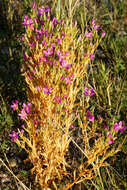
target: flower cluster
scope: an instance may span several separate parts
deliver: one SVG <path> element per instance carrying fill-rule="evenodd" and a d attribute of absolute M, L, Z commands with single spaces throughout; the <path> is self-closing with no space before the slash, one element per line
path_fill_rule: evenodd
<path fill-rule="evenodd" d="M 84 94 L 87 96 L 91 96 L 95 95 L 95 92 L 93 88 L 90 89 L 86 88 L 85 89 Z"/>
<path fill-rule="evenodd" d="M 25 15 L 23 24 L 26 28 L 29 27 L 29 30 L 33 29 L 33 23 L 32 18 L 28 18 L 28 16 L 26 16 Z"/>
<path fill-rule="evenodd" d="M 124 132 L 127 127 L 127 126 L 123 126 L 122 121 L 118 122 L 120 123 L 115 123 L 114 126 L 114 130 L 117 131 Z"/>
<path fill-rule="evenodd" d="M 51 94 L 52 88 L 48 88 L 48 85 L 47 85 L 43 88 L 44 94 Z"/>
<path fill-rule="evenodd" d="M 107 130 L 107 141 L 108 139 L 107 143 L 110 144 L 114 143 L 115 139 L 115 136 L 119 131 L 123 133 L 127 128 L 127 126 L 123 126 L 122 121 L 118 122 L 120 123 L 115 123 L 113 127 L 112 131 L 109 131 L 109 126 L 105 125 L 104 124 L 104 129 Z"/>
<path fill-rule="evenodd" d="M 26 119 L 27 118 L 27 114 L 29 114 L 31 109 L 31 103 L 28 103 L 27 106 L 24 102 L 23 105 L 23 107 L 21 111 L 18 115 L 19 115 L 21 119 Z"/>

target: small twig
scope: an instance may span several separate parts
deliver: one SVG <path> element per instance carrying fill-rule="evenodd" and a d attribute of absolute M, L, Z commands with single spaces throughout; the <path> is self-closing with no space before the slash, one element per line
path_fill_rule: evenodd
<path fill-rule="evenodd" d="M 0 160 L 2 163 L 6 168 L 13 176 L 20 184 L 24 189 L 25 190 L 31 190 L 29 188 L 22 183 L 22 181 L 20 181 L 17 177 L 12 171 L 13 170 L 10 170 L 8 166 L 4 163 L 4 162 L 0 157 Z"/>

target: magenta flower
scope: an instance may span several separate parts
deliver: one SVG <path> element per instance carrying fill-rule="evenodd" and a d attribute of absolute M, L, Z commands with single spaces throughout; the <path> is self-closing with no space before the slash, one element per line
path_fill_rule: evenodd
<path fill-rule="evenodd" d="M 93 60 L 94 56 L 94 54 L 90 54 L 89 58 L 90 56 L 90 60 Z"/>
<path fill-rule="evenodd" d="M 95 20 L 93 18 L 91 22 L 93 26 L 94 24 L 95 26 Z"/>
<path fill-rule="evenodd" d="M 63 31 L 62 31 L 62 38 L 63 40 L 65 36 L 65 32 Z"/>
<path fill-rule="evenodd" d="M 12 142 L 16 142 L 18 139 L 18 134 L 20 133 L 13 131 L 11 132 L 13 133 L 8 135 L 11 137 Z"/>
<path fill-rule="evenodd" d="M 88 96 L 92 96 L 95 95 L 95 92 L 93 88 L 90 89 L 86 88 L 85 89 L 84 94 Z"/>
<path fill-rule="evenodd" d="M 73 64 L 66 64 L 66 60 L 63 60 L 61 57 L 59 60 L 61 66 L 66 69 L 68 70 L 72 65 Z"/>
<path fill-rule="evenodd" d="M 45 7 L 43 5 L 42 7 L 38 9 L 38 14 L 40 15 L 44 15 L 45 9 Z"/>
<path fill-rule="evenodd" d="M 106 33 L 104 31 L 101 36 L 103 38 L 104 38 Z"/>
<path fill-rule="evenodd" d="M 122 126 L 122 121 L 118 122 L 120 123 L 115 123 L 114 126 L 114 130 L 117 131 L 124 132 L 124 131 L 127 127 L 127 126 Z"/>
<path fill-rule="evenodd" d="M 52 21 L 52 24 L 53 26 L 57 23 L 59 22 L 57 20 L 55 16 Z"/>
<path fill-rule="evenodd" d="M 22 129 L 19 131 L 22 133 L 24 133 L 24 130 Z"/>
<path fill-rule="evenodd" d="M 109 144 L 110 144 L 114 143 L 114 139 L 110 138 L 107 142 Z"/>
<path fill-rule="evenodd" d="M 35 43 L 34 42 L 30 42 L 29 45 L 30 47 L 34 47 L 35 45 Z"/>
<path fill-rule="evenodd" d="M 109 130 L 109 126 L 105 125 L 104 124 L 104 129 Z"/>
<path fill-rule="evenodd" d="M 58 43 L 59 45 L 62 44 L 62 41 L 59 37 L 58 39 Z"/>
<path fill-rule="evenodd" d="M 89 32 L 85 32 L 85 36 L 90 39 L 91 38 L 93 37 L 92 32 L 91 30 L 91 32 L 87 33 Z"/>
<path fill-rule="evenodd" d="M 113 140 L 112 132 L 109 132 L 107 136 L 109 140 L 108 139 L 107 143 L 110 144 L 114 143 L 114 138 Z"/>
<path fill-rule="evenodd" d="M 127 126 L 123 126 L 120 130 L 120 132 L 124 133 L 123 132 L 127 129 Z"/>
<path fill-rule="evenodd" d="M 45 95 L 46 94 L 51 94 L 52 88 L 48 88 L 47 84 L 43 89 Z"/>
<path fill-rule="evenodd" d="M 73 80 L 73 76 L 75 75 L 71 74 L 73 75 L 68 76 L 65 78 L 66 84 L 71 84 Z"/>
<path fill-rule="evenodd" d="M 29 18 L 28 22 L 29 30 L 33 29 L 33 22 L 31 18 Z"/>
<path fill-rule="evenodd" d="M 24 123 L 21 127 L 22 128 L 24 129 L 25 127 Z"/>
<path fill-rule="evenodd" d="M 92 25 L 94 29 L 99 30 L 100 26 L 99 24 L 97 25 L 95 25 L 95 21 L 96 20 L 92 19 Z"/>
<path fill-rule="evenodd" d="M 25 14 L 24 21 L 22 24 L 26 27 L 27 25 L 28 16 L 26 15 Z"/>
<path fill-rule="evenodd" d="M 33 23 L 32 18 L 28 18 L 28 16 L 26 16 L 25 15 L 23 24 L 26 28 L 28 26 L 30 30 L 33 28 Z"/>
<path fill-rule="evenodd" d="M 89 121 L 93 122 L 94 121 L 94 117 L 90 111 L 88 109 L 87 111 L 87 115 L 86 115 Z"/>
<path fill-rule="evenodd" d="M 29 29 L 31 29 L 33 28 L 33 23 L 32 19 L 27 17 L 26 15 L 24 18 L 24 22 L 23 23 L 26 28 L 28 25 Z"/>
<path fill-rule="evenodd" d="M 20 119 L 26 119 L 27 115 L 24 109 L 23 108 L 19 114 L 18 114 L 20 117 Z"/>
<path fill-rule="evenodd" d="M 27 106 L 24 102 L 23 104 L 23 108 L 24 110 L 28 115 L 30 113 L 31 105 L 31 103 L 28 103 Z"/>
<path fill-rule="evenodd" d="M 23 37 L 22 35 L 21 40 L 24 41 L 25 39 L 24 35 Z"/>
<path fill-rule="evenodd" d="M 10 106 L 15 112 L 18 108 L 18 100 L 14 101 L 16 102 L 11 102 L 14 103 Z"/>
<path fill-rule="evenodd" d="M 115 131 L 119 131 L 122 127 L 122 121 L 118 122 L 120 123 L 115 123 L 114 125 L 114 129 Z"/>
<path fill-rule="evenodd" d="M 62 101 L 62 99 L 58 97 L 55 97 L 54 99 L 59 105 Z"/>
<path fill-rule="evenodd" d="M 53 54 L 53 50 L 49 48 L 48 49 L 43 51 L 43 52 L 47 58 L 48 55 L 49 56 L 51 56 Z"/>

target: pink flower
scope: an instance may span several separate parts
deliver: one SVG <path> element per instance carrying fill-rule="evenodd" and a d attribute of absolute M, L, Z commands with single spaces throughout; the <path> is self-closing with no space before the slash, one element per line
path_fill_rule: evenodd
<path fill-rule="evenodd" d="M 24 133 L 24 130 L 22 129 L 19 131 L 22 133 Z"/>
<path fill-rule="evenodd" d="M 86 88 L 85 89 L 84 94 L 88 96 L 92 96 L 95 95 L 95 92 L 93 88 L 90 89 Z"/>
<path fill-rule="evenodd" d="M 104 38 L 106 33 L 104 31 L 101 36 L 103 38 Z"/>
<path fill-rule="evenodd" d="M 30 17 L 27 21 L 27 25 L 29 28 L 29 30 L 33 29 L 33 22 L 31 18 Z"/>
<path fill-rule="evenodd" d="M 24 41 L 25 39 L 24 35 L 23 37 L 22 35 L 21 40 Z"/>
<path fill-rule="evenodd" d="M 19 114 L 18 114 L 20 117 L 20 119 L 26 119 L 27 115 L 24 109 L 23 108 Z"/>
<path fill-rule="evenodd" d="M 121 126 L 123 125 L 121 120 L 119 123 L 115 123 L 114 126 L 114 130 L 117 131 L 124 132 L 124 131 L 127 127 L 127 126 Z"/>
<path fill-rule="evenodd" d="M 35 45 L 35 43 L 34 42 L 30 42 L 29 45 L 30 47 L 34 47 Z"/>
<path fill-rule="evenodd" d="M 22 24 L 26 27 L 27 25 L 28 16 L 26 15 L 25 14 L 24 21 Z"/>
<path fill-rule="evenodd" d="M 100 25 L 99 24 L 97 25 L 93 25 L 93 28 L 97 30 L 101 29 L 100 28 Z"/>
<path fill-rule="evenodd" d="M 62 38 L 63 40 L 65 36 L 65 32 L 63 31 L 62 31 Z"/>
<path fill-rule="evenodd" d="M 100 26 L 99 24 L 97 25 L 95 25 L 95 21 L 96 20 L 92 19 L 92 25 L 94 29 L 99 30 Z"/>
<path fill-rule="evenodd" d="M 93 60 L 94 56 L 94 54 L 90 54 L 90 60 Z"/>
<path fill-rule="evenodd" d="M 48 55 L 49 56 L 51 56 L 53 54 L 53 50 L 51 48 L 47 48 L 49 49 L 43 51 L 43 52 L 47 58 Z"/>
<path fill-rule="evenodd" d="M 32 18 L 28 18 L 28 16 L 26 16 L 25 15 L 23 24 L 26 28 L 28 25 L 29 29 L 29 30 L 33 29 L 33 23 Z"/>
<path fill-rule="evenodd" d="M 89 121 L 93 122 L 94 121 L 94 117 L 90 111 L 88 109 L 87 111 L 87 115 L 86 115 Z"/>
<path fill-rule="evenodd" d="M 45 11 L 45 7 L 43 5 L 42 7 L 38 9 L 38 13 L 39 15 L 43 15 Z"/>
<path fill-rule="evenodd" d="M 109 126 L 105 125 L 104 124 L 104 129 L 105 129 L 109 130 Z"/>
<path fill-rule="evenodd" d="M 68 76 L 65 78 L 66 84 L 71 84 L 73 80 L 73 74 L 69 76 Z"/>
<path fill-rule="evenodd" d="M 24 129 L 25 128 L 24 124 L 20 127 Z"/>
<path fill-rule="evenodd" d="M 8 135 L 11 137 L 12 142 L 16 142 L 17 138 L 18 140 L 18 134 L 20 133 L 13 131 L 11 132 L 13 133 Z"/>
<path fill-rule="evenodd" d="M 51 92 L 52 88 L 48 88 L 47 84 L 43 89 L 45 95 L 46 94 L 51 94 Z"/>
<path fill-rule="evenodd" d="M 59 37 L 58 39 L 58 43 L 59 45 L 62 44 L 62 41 Z"/>
<path fill-rule="evenodd" d="M 55 97 L 54 99 L 59 105 L 62 101 L 62 99 L 58 97 Z"/>
<path fill-rule="evenodd" d="M 17 100 L 14 102 L 13 103 L 10 107 L 15 111 L 18 109 L 18 100 Z"/>
<path fill-rule="evenodd" d="M 93 18 L 91 22 L 93 26 L 94 24 L 95 26 L 95 20 Z"/>
<path fill-rule="evenodd" d="M 110 146 L 110 144 L 114 143 L 114 139 L 111 139 L 106 142 L 109 144 Z"/>
<path fill-rule="evenodd" d="M 31 103 L 28 103 L 27 106 L 24 102 L 23 104 L 23 108 L 24 110 L 28 115 L 30 113 L 31 105 Z"/>
<path fill-rule="evenodd" d="M 108 132 L 107 136 L 109 140 L 108 139 L 107 143 L 110 144 L 114 143 L 114 138 L 113 140 L 112 132 Z"/>
<path fill-rule="evenodd" d="M 115 123 L 114 125 L 114 129 L 115 131 L 119 131 L 122 127 L 122 121 L 118 122 L 120 123 Z"/>
<path fill-rule="evenodd" d="M 52 21 L 52 24 L 53 26 L 57 23 L 59 22 L 57 20 L 55 16 Z"/>
<path fill-rule="evenodd" d="M 91 30 L 91 32 L 87 33 L 89 32 L 85 32 L 85 36 L 88 38 L 92 38 L 93 37 L 92 32 Z"/>

